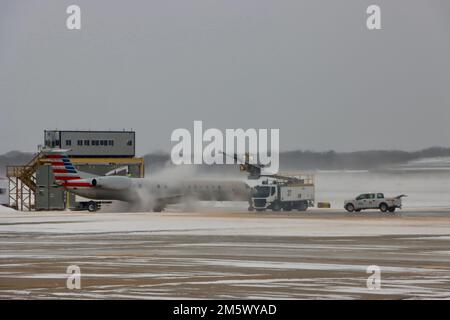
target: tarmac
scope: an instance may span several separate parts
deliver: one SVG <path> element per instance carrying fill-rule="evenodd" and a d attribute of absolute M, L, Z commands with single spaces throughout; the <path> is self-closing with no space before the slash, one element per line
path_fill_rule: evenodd
<path fill-rule="evenodd" d="M 62 212 L 0 213 L 0 298 L 5 299 L 199 299 L 450 299 L 450 208 L 426 208 L 404 209 L 391 215 L 369 210 L 358 214 L 349 214 L 340 209 L 313 209 L 306 212 L 272 213 L 247 212 L 244 208 L 227 208 L 201 209 L 197 212 L 183 212 L 176 208 L 171 211 L 160 213 Z M 80 267 L 80 289 L 69 289 L 67 268 L 74 265 Z M 380 287 L 374 287 L 367 283 L 371 275 L 370 266 L 380 267 Z"/>

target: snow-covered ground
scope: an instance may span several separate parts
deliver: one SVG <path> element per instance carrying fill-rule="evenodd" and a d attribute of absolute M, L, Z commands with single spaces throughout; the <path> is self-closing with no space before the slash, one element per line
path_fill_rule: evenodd
<path fill-rule="evenodd" d="M 386 215 L 377 214 L 349 215 L 333 209 L 316 209 L 309 213 L 290 213 L 264 214 L 220 208 L 203 212 L 127 213 L 34 212 L 30 213 L 0 213 L 0 298 L 46 299 L 50 298 L 135 299 L 190 299 L 195 298 L 222 299 L 226 298 L 263 299 L 316 299 L 388 298 L 393 299 L 422 298 L 450 298 L 448 284 L 450 279 L 449 256 L 450 217 L 445 210 L 410 210 L 408 214 Z M 374 265 L 381 267 L 382 288 L 376 291 L 367 289 L 367 267 Z M 81 290 L 69 290 L 66 285 L 68 265 L 81 267 Z"/>
<path fill-rule="evenodd" d="M 450 170 L 450 157 L 436 157 L 432 158 L 424 158 L 411 161 L 408 162 L 404 164 L 397 166 L 398 169 L 409 170 Z"/>
<path fill-rule="evenodd" d="M 11 208 L 3 206 L 4 205 L 0 205 L 0 213 L 16 213 L 17 211 Z"/>
<path fill-rule="evenodd" d="M 292 236 L 317 236 L 328 237 L 339 236 L 398 235 L 450 235 L 450 223 L 424 223 L 423 218 L 449 219 L 450 215 L 448 211 L 442 210 L 431 212 L 426 209 L 403 212 L 396 217 L 388 216 L 374 216 L 369 213 L 356 217 L 352 217 L 345 213 L 335 209 L 313 209 L 305 213 L 273 214 L 255 213 L 249 213 L 232 209 L 225 210 L 221 208 L 201 212 L 193 213 L 186 212 L 142 213 L 99 212 L 94 214 L 75 212 L 40 212 L 11 214 L 7 213 L 0 214 L 0 232 L 74 234 L 98 233 L 149 234 L 169 235 L 174 234 L 216 236 L 246 235 L 287 237 Z M 370 216 L 371 220 L 360 220 Z"/>

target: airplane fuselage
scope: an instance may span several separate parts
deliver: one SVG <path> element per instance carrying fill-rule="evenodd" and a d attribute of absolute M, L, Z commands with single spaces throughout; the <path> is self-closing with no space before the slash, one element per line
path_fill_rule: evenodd
<path fill-rule="evenodd" d="M 94 179 L 107 181 L 112 178 L 120 178 L 118 177 L 100 177 L 91 179 L 90 186 L 82 186 L 66 187 L 67 190 L 77 195 L 87 198 L 98 200 L 118 200 L 133 203 L 148 199 L 161 199 L 168 203 L 174 203 L 181 198 L 194 198 L 198 200 L 211 201 L 245 201 L 249 199 L 250 189 L 246 183 L 238 180 L 232 181 L 214 180 L 210 179 L 192 180 L 187 180 L 175 182 L 159 181 L 155 181 L 143 178 L 136 178 L 120 177 L 123 181 L 117 184 L 109 183 L 102 184 L 98 182 L 91 183 Z"/>
<path fill-rule="evenodd" d="M 142 204 L 150 209 L 160 210 L 168 204 L 180 202 L 183 198 L 200 200 L 221 201 L 227 201 L 248 200 L 250 196 L 250 188 L 246 183 L 240 180 L 231 180 L 204 178 L 200 179 L 188 179 L 177 176 L 153 179 L 137 178 L 132 178 L 125 176 L 95 176 L 78 170 L 72 163 L 65 150 L 59 149 L 47 149 L 42 152 L 47 156 L 43 160 L 51 166 L 55 181 L 58 185 L 62 186 L 72 193 L 87 198 L 97 200 L 118 200 L 134 204 Z"/>

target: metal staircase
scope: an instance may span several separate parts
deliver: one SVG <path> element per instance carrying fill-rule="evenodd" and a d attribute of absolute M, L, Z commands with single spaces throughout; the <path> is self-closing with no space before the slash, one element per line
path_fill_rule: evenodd
<path fill-rule="evenodd" d="M 41 163 L 42 155 L 41 153 L 37 153 L 30 162 L 25 165 L 19 166 L 7 166 L 7 175 L 9 182 L 9 205 L 17 210 L 26 211 L 30 211 L 34 208 L 34 204 L 36 188 L 36 176 L 35 174 L 37 169 Z"/>

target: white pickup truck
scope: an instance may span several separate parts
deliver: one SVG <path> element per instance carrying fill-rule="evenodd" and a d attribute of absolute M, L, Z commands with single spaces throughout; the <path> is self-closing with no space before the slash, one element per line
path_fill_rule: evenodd
<path fill-rule="evenodd" d="M 402 204 L 402 198 L 406 195 L 400 195 L 396 197 L 386 198 L 383 193 L 368 193 L 364 194 L 361 194 L 354 199 L 344 201 L 344 207 L 349 213 L 354 211 L 359 212 L 365 209 L 378 209 L 383 212 L 394 212 L 397 208 L 401 208 Z"/>

